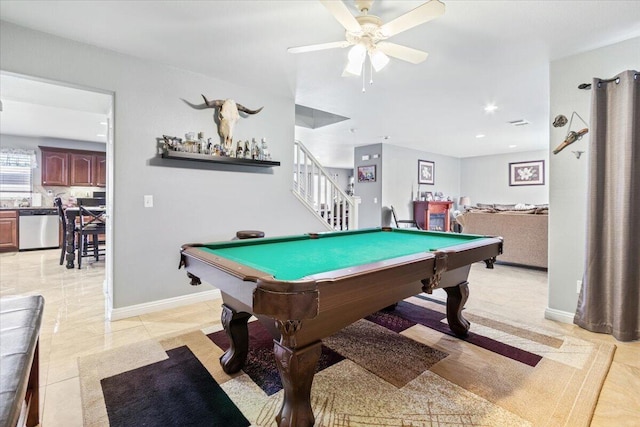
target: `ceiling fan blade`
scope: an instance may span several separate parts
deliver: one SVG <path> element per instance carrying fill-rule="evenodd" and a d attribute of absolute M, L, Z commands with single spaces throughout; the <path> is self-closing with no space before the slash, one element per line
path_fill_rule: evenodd
<path fill-rule="evenodd" d="M 339 41 L 337 42 L 332 42 L 320 44 L 311 45 L 295 47 L 288 48 L 287 51 L 290 53 L 302 53 L 315 51 L 336 48 L 344 48 L 350 46 L 350 43 L 346 41 Z"/>
<path fill-rule="evenodd" d="M 394 35 L 407 30 L 421 24 L 425 23 L 442 15 L 445 11 L 445 5 L 438 0 L 432 0 L 420 6 L 381 26 L 380 29 L 386 37 L 390 37 Z"/>
<path fill-rule="evenodd" d="M 402 60 L 415 64 L 421 63 L 427 59 L 428 53 L 423 51 L 411 48 L 393 43 L 385 42 L 379 42 L 376 46 L 383 52 L 389 56 Z"/>
<path fill-rule="evenodd" d="M 349 10 L 342 0 L 319 0 L 324 6 L 334 17 L 347 31 L 354 32 L 361 32 L 361 26 Z"/>

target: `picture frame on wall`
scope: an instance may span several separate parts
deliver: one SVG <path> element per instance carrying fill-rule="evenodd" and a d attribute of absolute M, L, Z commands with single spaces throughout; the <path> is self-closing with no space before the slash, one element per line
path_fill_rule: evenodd
<path fill-rule="evenodd" d="M 516 186 L 544 185 L 544 160 L 535 160 L 537 161 L 517 162 L 509 163 L 509 186 Z"/>
<path fill-rule="evenodd" d="M 370 165 L 368 166 L 358 166 L 357 169 L 358 182 L 376 182 L 376 165 Z"/>
<path fill-rule="evenodd" d="M 435 185 L 435 162 L 424 160 L 418 160 L 418 183 L 420 184 Z"/>

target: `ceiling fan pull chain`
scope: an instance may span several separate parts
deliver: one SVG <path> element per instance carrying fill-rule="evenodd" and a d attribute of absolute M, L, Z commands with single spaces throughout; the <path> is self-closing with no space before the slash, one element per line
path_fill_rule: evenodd
<path fill-rule="evenodd" d="M 363 67 L 362 74 L 362 91 L 363 93 L 366 92 L 365 85 L 365 75 L 366 73 L 364 69 L 364 62 L 362 66 Z"/>
<path fill-rule="evenodd" d="M 371 61 L 369 59 L 370 67 L 370 85 L 374 84 L 373 83 L 373 65 Z"/>

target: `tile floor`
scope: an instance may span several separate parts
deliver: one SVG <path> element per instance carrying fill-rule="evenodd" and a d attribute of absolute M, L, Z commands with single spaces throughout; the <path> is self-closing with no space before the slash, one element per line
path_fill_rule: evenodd
<path fill-rule="evenodd" d="M 41 427 L 66 427 L 83 426 L 76 358 L 146 339 L 172 335 L 198 329 L 211 327 L 220 323 L 220 300 L 211 300 L 183 307 L 111 322 L 105 322 L 102 289 L 104 277 L 104 262 L 88 263 L 81 269 L 68 270 L 59 264 L 59 250 L 47 250 L 0 254 L 0 296 L 16 294 L 42 294 L 46 301 L 40 341 L 41 403 Z M 591 333 L 575 326 L 546 320 L 543 316 L 547 301 L 546 272 L 499 265 L 493 270 L 487 270 L 479 263 L 473 266 L 470 276 L 470 297 L 466 308 L 471 312 L 482 315 L 492 314 L 560 331 L 587 339 L 602 340 L 616 344 L 617 348 L 612 366 L 604 385 L 591 426 L 640 426 L 640 342 L 621 343 L 607 335 Z"/>

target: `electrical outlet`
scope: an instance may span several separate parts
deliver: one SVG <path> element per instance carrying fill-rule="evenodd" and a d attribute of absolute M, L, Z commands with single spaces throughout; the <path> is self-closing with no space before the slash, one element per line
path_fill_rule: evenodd
<path fill-rule="evenodd" d="M 577 280 L 577 287 L 576 292 L 579 293 L 580 293 L 582 285 L 582 280 Z"/>
<path fill-rule="evenodd" d="M 145 208 L 149 208 L 153 207 L 153 196 L 151 195 L 144 195 L 144 206 Z"/>

